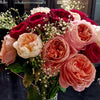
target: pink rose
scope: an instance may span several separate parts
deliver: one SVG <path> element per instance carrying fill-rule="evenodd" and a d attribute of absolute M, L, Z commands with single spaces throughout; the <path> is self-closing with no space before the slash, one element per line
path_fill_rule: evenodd
<path fill-rule="evenodd" d="M 15 49 L 16 49 L 19 56 L 22 56 L 20 57 L 27 59 L 25 58 L 35 57 L 39 55 L 41 53 L 42 49 L 42 42 L 39 36 L 35 34 L 29 33 L 25 33 L 21 35 L 20 35 L 17 41 L 16 42 L 15 41 L 13 45 Z"/>
<path fill-rule="evenodd" d="M 69 45 L 68 44 L 64 39 L 64 37 L 60 36 L 56 36 L 58 37 L 55 37 L 51 39 L 48 41 L 47 42 L 44 46 L 43 48 L 43 52 L 42 55 L 43 53 L 43 58 L 45 61 L 45 63 L 44 68 L 46 73 L 51 74 L 54 72 L 57 72 L 60 68 L 63 63 L 68 57 L 70 53 Z"/>
<path fill-rule="evenodd" d="M 77 20 L 72 22 L 73 23 L 71 27 L 69 28 L 72 30 L 67 30 L 65 34 L 64 35 L 66 40 L 72 48 L 74 48 L 79 51 L 79 50 L 83 49 L 83 47 L 94 42 L 95 36 L 94 27 L 93 29 L 92 25 L 84 20 L 80 21 Z"/>
<path fill-rule="evenodd" d="M 4 38 L 4 39 L 0 53 L 0 58 L 2 61 L 0 62 L 5 63 L 8 65 L 13 63 L 16 59 L 16 51 L 13 47 L 13 44 L 16 40 L 10 37 L 10 35 L 6 35 Z"/>
<path fill-rule="evenodd" d="M 67 61 L 66 61 L 64 66 L 62 66 L 60 74 L 59 83 L 63 88 L 69 88 L 67 87 L 72 86 L 75 90 L 80 92 L 84 90 L 86 88 L 90 86 L 93 81 L 94 81 L 96 72 L 95 68 L 91 62 L 89 61 L 87 57 L 81 54 L 77 54 L 77 55 L 73 57 Z"/>

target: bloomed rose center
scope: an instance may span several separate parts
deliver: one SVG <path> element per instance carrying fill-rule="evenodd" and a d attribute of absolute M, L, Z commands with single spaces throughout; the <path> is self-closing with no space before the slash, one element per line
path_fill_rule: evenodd
<path fill-rule="evenodd" d="M 49 47 L 48 46 L 47 53 L 47 57 L 49 57 L 51 59 L 58 59 L 60 58 L 64 55 L 65 51 L 64 53 L 65 49 L 64 46 L 62 42 L 58 40 L 59 41 L 55 40 L 57 41 L 53 41 Z"/>
<path fill-rule="evenodd" d="M 78 34 L 81 40 L 84 41 L 89 41 L 92 36 L 91 30 L 88 28 L 89 27 L 83 24 L 79 24 L 81 25 L 78 25 Z"/>
<path fill-rule="evenodd" d="M 35 40 L 36 39 L 36 35 L 32 34 L 25 34 L 21 39 L 21 44 L 22 48 L 23 46 L 27 47 L 31 52 L 31 48 L 32 48 L 29 44 Z"/>
<path fill-rule="evenodd" d="M 74 60 L 74 66 L 76 70 L 76 66 L 79 70 L 78 72 L 77 69 L 74 73 L 75 75 L 79 75 L 79 76 L 81 75 L 84 76 L 85 74 L 85 70 L 88 69 L 84 66 L 86 66 L 84 62 L 85 62 L 84 59 L 79 58 L 78 60 Z M 80 72 L 81 74 L 80 75 L 79 74 Z"/>

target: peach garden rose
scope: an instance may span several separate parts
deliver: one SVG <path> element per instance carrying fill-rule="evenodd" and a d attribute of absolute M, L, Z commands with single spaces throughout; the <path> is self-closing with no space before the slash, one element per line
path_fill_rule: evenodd
<path fill-rule="evenodd" d="M 62 66 L 60 74 L 59 83 L 63 88 L 69 88 L 67 87 L 72 86 L 75 90 L 80 92 L 84 90 L 85 88 L 89 87 L 94 80 L 95 78 L 96 73 L 96 69 L 95 68 L 87 57 L 81 54 L 77 54 L 77 55 L 71 58 L 67 61 L 66 61 L 64 66 Z"/>
<path fill-rule="evenodd" d="M 64 61 L 69 57 L 70 51 L 69 44 L 65 40 L 63 36 L 57 36 L 53 38 L 46 42 L 43 48 L 43 58 L 45 61 L 44 67 L 43 67 L 46 73 L 46 74 L 50 74 L 54 73 L 55 74 L 54 77 L 58 72 L 58 71 L 61 67 L 62 66 Z"/>
<path fill-rule="evenodd" d="M 13 45 L 15 49 L 16 49 L 19 56 L 26 59 L 27 58 L 34 57 L 38 56 L 41 52 L 42 48 L 42 42 L 39 36 L 35 34 L 29 33 L 25 33 L 21 35 L 20 35 L 18 39 Z"/>

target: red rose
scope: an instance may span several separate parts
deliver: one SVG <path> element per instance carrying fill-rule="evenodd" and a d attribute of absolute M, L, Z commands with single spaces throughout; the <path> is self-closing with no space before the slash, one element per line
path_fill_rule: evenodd
<path fill-rule="evenodd" d="M 70 19 L 71 21 L 75 19 L 74 18 L 69 12 L 64 10 L 65 9 L 51 9 L 50 12 L 50 16 L 49 14 L 50 20 L 50 22 L 54 23 L 56 20 L 57 22 L 61 20 L 58 18 L 62 18 L 65 22 L 68 22 Z M 69 16 L 70 16 L 70 17 L 69 18 Z"/>
<path fill-rule="evenodd" d="M 12 28 L 10 32 L 10 36 L 13 38 L 18 39 L 19 35 L 23 34 L 23 33 L 27 32 L 26 27 L 27 29 L 27 26 L 25 22 L 21 22 L 20 24 Z"/>
<path fill-rule="evenodd" d="M 64 61 L 68 58 L 70 53 L 70 49 L 68 44 L 62 36 L 56 36 L 58 37 L 53 37 L 55 38 L 51 39 L 48 41 L 47 42 L 44 46 L 43 49 L 43 58 L 45 61 L 44 67 L 43 67 L 45 70 L 46 74 L 51 74 L 49 75 L 56 73 L 57 75 L 58 71 L 62 65 Z"/>
<path fill-rule="evenodd" d="M 74 9 L 72 9 L 71 12 L 73 12 L 78 13 L 81 17 L 81 19 L 85 19 L 88 18 L 88 15 L 78 10 Z"/>
<path fill-rule="evenodd" d="M 88 15 L 78 10 L 74 9 L 72 9 L 71 12 L 73 12 L 77 13 L 81 16 L 81 20 L 87 20 L 85 21 L 89 22 L 94 25 L 97 25 L 97 23 L 96 23 L 92 20 L 89 18 L 88 19 Z"/>
<path fill-rule="evenodd" d="M 43 12 L 41 12 L 43 13 L 40 12 L 36 13 L 30 16 L 26 21 L 26 22 L 29 27 L 34 29 L 39 23 L 41 26 L 45 26 L 43 25 L 48 23 L 48 21 L 47 14 Z M 43 30 L 43 27 L 38 28 L 42 30 Z"/>
<path fill-rule="evenodd" d="M 93 63 L 98 63 L 100 60 L 100 47 L 95 43 L 93 43 L 87 46 L 86 47 L 85 51 L 82 51 L 82 53 L 86 55 L 91 61 Z"/>
<path fill-rule="evenodd" d="M 96 21 L 89 19 L 91 18 L 87 18 L 85 19 L 88 23 L 89 21 L 92 25 L 96 25 L 97 27 L 97 23 L 94 22 Z"/>

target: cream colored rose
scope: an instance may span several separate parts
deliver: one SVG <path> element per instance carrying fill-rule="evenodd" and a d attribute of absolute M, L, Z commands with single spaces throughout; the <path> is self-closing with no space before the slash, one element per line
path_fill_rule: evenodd
<path fill-rule="evenodd" d="M 35 57 L 39 55 L 41 53 L 42 49 L 42 42 L 40 38 L 40 37 L 35 34 L 29 33 L 25 33 L 21 35 L 20 35 L 17 41 L 16 42 L 15 41 L 13 45 L 14 47 L 17 51 L 18 55 L 22 57 L 22 58 L 26 58 Z"/>
<path fill-rule="evenodd" d="M 75 21 L 76 20 L 81 20 L 81 18 L 79 14 L 75 13 L 70 11 L 70 12 L 73 16 Z"/>
<path fill-rule="evenodd" d="M 94 27 L 96 34 L 95 43 L 97 43 L 97 44 L 100 48 L 100 26 L 91 25 Z"/>
<path fill-rule="evenodd" d="M 46 7 L 40 7 L 36 8 L 33 8 L 31 11 L 30 9 L 31 15 L 36 13 L 39 12 L 49 13 L 50 11 L 50 9 Z"/>

